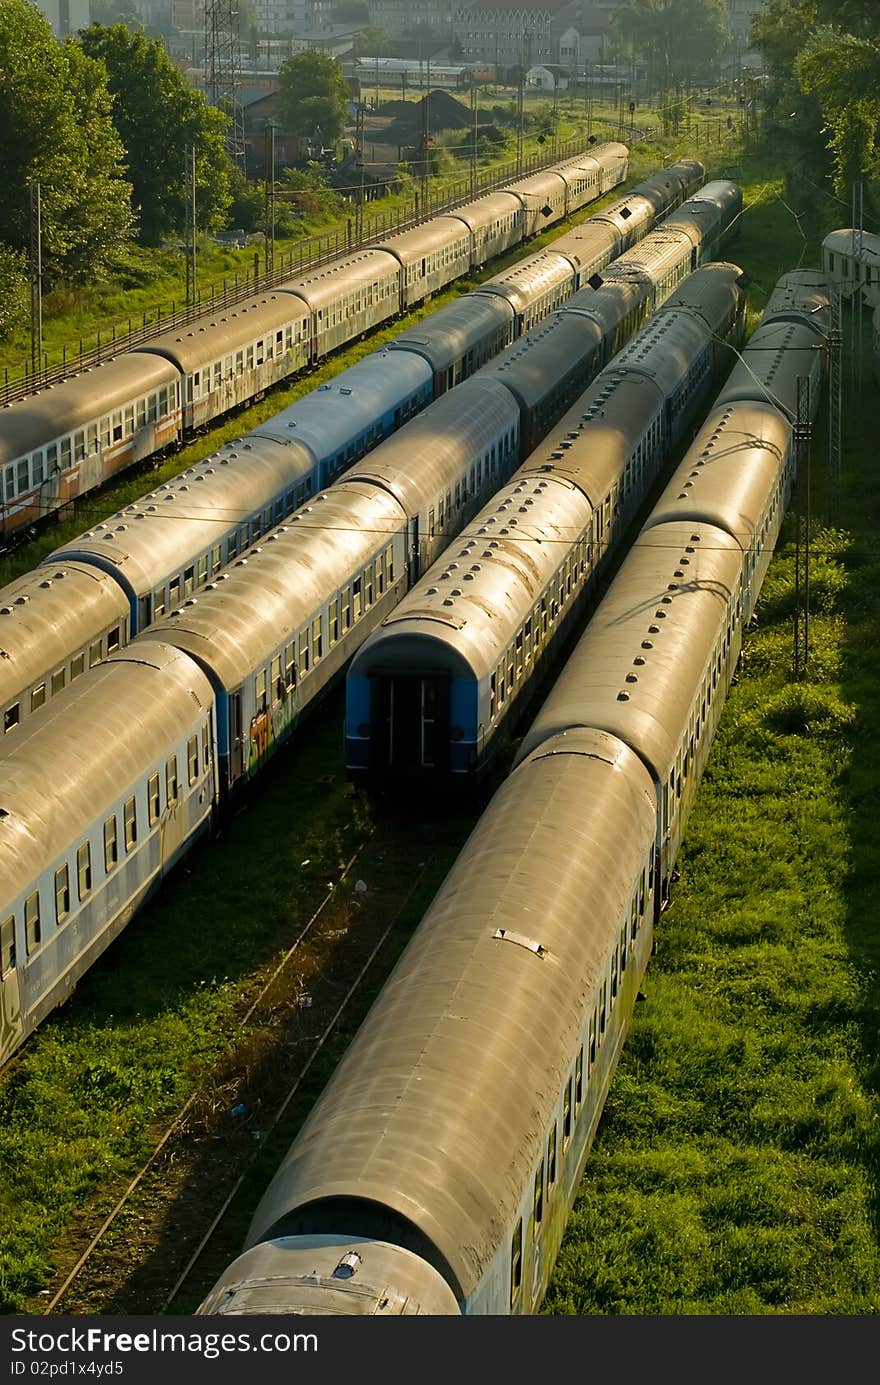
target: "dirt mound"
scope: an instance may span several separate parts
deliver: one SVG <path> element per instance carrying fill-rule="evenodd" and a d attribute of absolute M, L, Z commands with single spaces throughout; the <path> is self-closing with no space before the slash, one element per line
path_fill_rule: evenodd
<path fill-rule="evenodd" d="M 429 128 L 433 131 L 467 128 L 472 122 L 472 113 L 468 107 L 443 89 L 432 89 L 427 96 L 418 101 L 391 101 L 381 104 L 381 116 L 393 116 L 394 143 L 407 143 L 420 136 L 423 126 L 423 108 L 427 102 Z M 388 138 L 392 137 L 389 129 Z"/>

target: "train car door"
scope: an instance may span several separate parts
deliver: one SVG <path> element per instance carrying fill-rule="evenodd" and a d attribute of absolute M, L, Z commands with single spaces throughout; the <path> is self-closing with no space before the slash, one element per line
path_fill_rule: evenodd
<path fill-rule="evenodd" d="M 0 981 L 0 1064 L 4 1061 L 20 1043 L 23 1036 L 23 1021 L 20 988 L 19 971 L 13 964 Z"/>
<path fill-rule="evenodd" d="M 373 692 L 378 734 L 373 741 L 379 749 L 380 766 L 402 774 L 425 770 L 444 771 L 448 766 L 448 680 L 412 675 L 396 675 L 379 678 L 374 682 Z"/>

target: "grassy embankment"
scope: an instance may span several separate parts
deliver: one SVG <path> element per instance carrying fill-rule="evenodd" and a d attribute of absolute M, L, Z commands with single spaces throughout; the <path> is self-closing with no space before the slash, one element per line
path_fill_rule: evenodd
<path fill-rule="evenodd" d="M 876 534 L 880 495 L 875 457 L 880 408 L 866 344 L 862 374 L 847 370 L 842 489 L 833 527 L 824 412 L 818 421 L 812 461 L 813 555 L 809 670 L 801 681 L 792 681 L 794 585 L 793 530 L 789 524 L 770 570 L 687 833 L 673 905 L 662 919 L 654 958 L 543 1311 L 552 1314 L 874 1313 L 880 1304 L 878 1039 L 879 1031 L 876 796 L 880 759 L 876 654 L 880 612 L 880 562 Z M 767 158 L 748 173 L 752 203 L 731 253 L 764 289 L 795 264 L 817 265 L 822 234 L 847 220 L 847 211 L 817 190 L 811 169 L 799 171 L 786 188 Z"/>

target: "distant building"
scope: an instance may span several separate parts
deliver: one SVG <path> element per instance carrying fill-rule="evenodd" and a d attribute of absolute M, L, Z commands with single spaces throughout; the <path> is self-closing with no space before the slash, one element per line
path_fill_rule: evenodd
<path fill-rule="evenodd" d="M 455 12 L 462 0 L 368 0 L 371 23 L 382 28 L 388 37 L 394 39 L 416 34 L 420 30 L 426 33 L 430 30 L 441 39 L 452 36 Z"/>
<path fill-rule="evenodd" d="M 455 17 L 454 30 L 466 62 L 491 64 L 497 69 L 553 65 L 563 66 L 573 71 L 589 63 L 604 62 L 612 35 L 608 9 L 580 0 L 544 0 L 537 5 L 527 0 L 474 0 L 469 6 L 460 2 Z"/>
<path fill-rule="evenodd" d="M 90 23 L 90 15 L 89 0 L 35 0 L 37 7 L 49 22 L 56 38 L 62 39 L 88 27 Z"/>
<path fill-rule="evenodd" d="M 569 84 L 570 73 L 568 69 L 557 65 L 537 65 L 532 67 L 526 72 L 526 86 L 550 91 L 559 90 L 566 90 Z"/>

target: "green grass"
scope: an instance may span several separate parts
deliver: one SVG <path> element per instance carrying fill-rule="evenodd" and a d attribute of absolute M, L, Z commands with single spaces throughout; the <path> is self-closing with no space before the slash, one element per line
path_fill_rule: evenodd
<path fill-rule="evenodd" d="M 658 945 L 591 1157 L 543 1309 L 548 1314 L 875 1314 L 880 1304 L 880 1250 L 877 1237 L 880 1160 L 878 934 L 875 794 L 880 769 L 876 661 L 880 576 L 875 529 L 880 497 L 873 457 L 880 418 L 877 389 L 866 369 L 846 401 L 840 523 L 831 528 L 823 417 L 817 425 L 812 477 L 814 513 L 810 663 L 804 680 L 792 678 L 794 566 L 790 527 L 770 570 L 679 859 L 681 880 L 659 928 Z M 764 289 L 799 260 L 816 265 L 819 238 L 842 217 L 830 202 L 762 158 L 752 169 L 743 235 L 731 250 Z"/>

